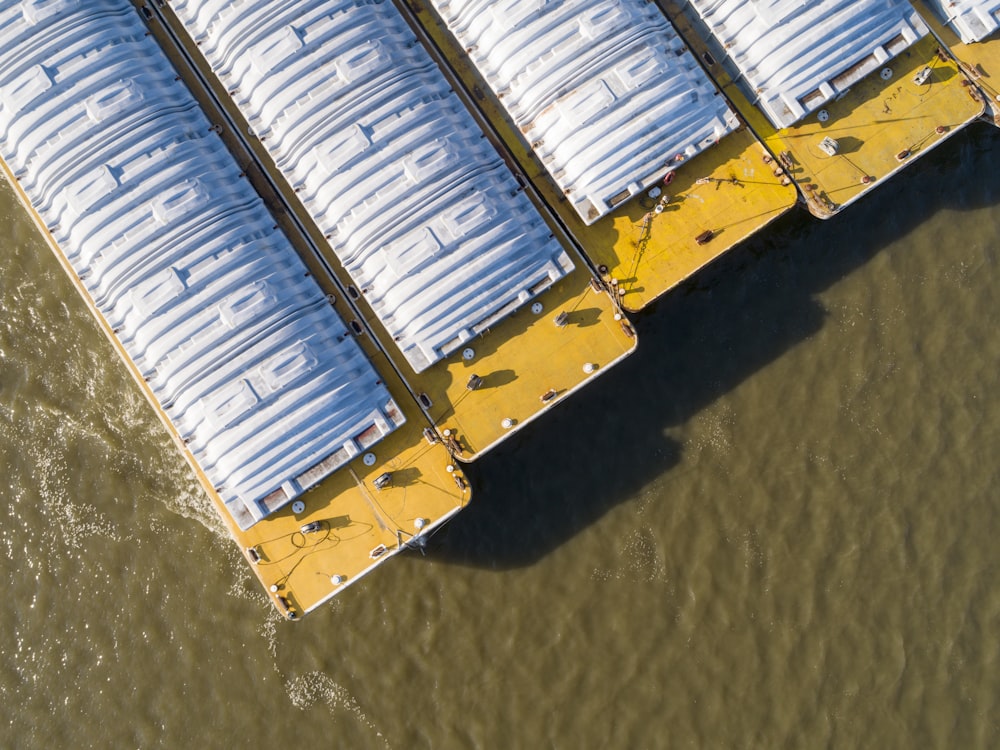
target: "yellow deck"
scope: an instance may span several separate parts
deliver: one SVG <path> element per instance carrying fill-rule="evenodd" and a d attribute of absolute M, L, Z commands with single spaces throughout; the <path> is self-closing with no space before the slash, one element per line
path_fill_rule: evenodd
<path fill-rule="evenodd" d="M 953 56 L 958 60 L 966 74 L 983 93 L 989 109 L 988 113 L 993 123 L 1000 126 L 1000 80 L 996 77 L 1000 75 L 1000 33 L 995 33 L 984 40 L 970 44 L 963 43 L 958 35 L 950 28 L 942 24 L 936 13 L 925 3 L 920 0 L 911 0 L 913 4 L 932 30 L 949 49 Z"/>
<path fill-rule="evenodd" d="M 471 461 L 629 354 L 637 344 L 632 328 L 604 291 L 596 292 L 591 285 L 592 275 L 582 259 L 574 253 L 575 270 L 534 301 L 543 308 L 537 315 L 529 304 L 454 354 L 419 375 L 400 362 L 405 379 L 430 402 L 425 409 L 441 433 L 449 431 L 458 460 Z M 482 379 L 482 385 L 473 391 L 466 387 L 474 374 Z M 371 316 L 367 322 L 375 331 L 382 331 L 378 320 Z M 554 321 L 565 312 L 566 324 L 559 327 Z"/>
<path fill-rule="evenodd" d="M 819 218 L 829 218 L 981 115 L 984 107 L 981 94 L 969 85 L 953 58 L 938 56 L 939 42 L 930 34 L 885 64 L 893 73 L 886 81 L 878 71 L 868 76 L 836 100 L 830 101 L 822 108 L 830 117 L 823 123 L 815 111 L 795 125 L 778 131 L 748 99 L 745 91 L 732 80 L 719 63 L 709 66 L 710 73 L 736 108 L 776 158 L 774 166 L 787 172 L 799 187 L 811 212 Z M 661 0 L 661 5 L 700 57 L 706 51 L 705 34 L 700 20 L 670 0 Z M 826 136 L 839 142 L 839 153 L 830 157 L 818 147 Z M 927 66 L 932 70 L 929 80 L 920 86 L 912 79 Z"/>
<path fill-rule="evenodd" d="M 279 596 L 299 615 L 309 611 L 406 546 L 418 534 L 427 534 L 465 505 L 471 497 L 466 479 L 442 443 L 429 444 L 421 433 L 427 423 L 395 377 L 389 387 L 409 418 L 407 423 L 371 448 L 377 463 L 367 467 L 360 456 L 301 497 L 306 509 L 297 515 L 290 504 L 244 532 L 229 522 L 228 514 L 222 511 L 232 534 L 251 562 L 251 567 L 280 610 L 286 610 Z M 372 480 L 386 472 L 392 473 L 391 486 L 378 491 Z M 304 524 L 320 521 L 320 531 L 304 534 L 299 530 Z M 260 559 L 256 564 L 246 550 L 252 546 Z M 376 360 L 375 365 L 383 373 L 389 364 Z"/>
<path fill-rule="evenodd" d="M 564 219 L 593 262 L 608 269 L 603 276 L 623 288 L 622 303 L 625 310 L 638 311 L 730 249 L 794 207 L 798 196 L 793 184 L 776 176 L 764 161 L 766 150 L 749 130 L 744 128 L 725 137 L 714 147 L 676 168 L 673 180 L 661 188 L 670 199 L 658 209 L 657 205 L 663 196 L 655 200 L 646 196 L 628 202 L 589 227 L 573 216 Z M 708 230 L 713 237 L 702 245 L 695 239 Z"/>
<path fill-rule="evenodd" d="M 406 5 L 439 50 L 452 72 L 472 92 L 475 106 L 492 125 L 505 147 L 595 267 L 607 267 L 602 279 L 610 283 L 612 279 L 625 291 L 618 296 L 625 311 L 638 311 L 794 206 L 798 198 L 794 186 L 786 185 L 760 161 L 765 150 L 752 133 L 745 130 L 729 135 L 695 158 L 674 166 L 675 179 L 663 190 L 672 198 L 661 213 L 654 213 L 656 201 L 644 196 L 632 199 L 588 227 L 579 218 L 490 89 L 435 12 L 426 3 L 414 1 Z M 713 232 L 713 239 L 700 245 L 694 240 L 708 230 Z M 652 214 L 650 223 L 644 226 L 645 214 Z"/>

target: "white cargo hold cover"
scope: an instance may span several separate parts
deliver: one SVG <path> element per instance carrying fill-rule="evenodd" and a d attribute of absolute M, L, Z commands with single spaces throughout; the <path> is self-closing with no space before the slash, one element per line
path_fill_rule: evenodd
<path fill-rule="evenodd" d="M 171 5 L 326 237 L 332 248 L 414 370 L 419 373 L 540 293 L 573 269 L 569 257 L 391 2 L 376 0 L 178 0 Z"/>
<path fill-rule="evenodd" d="M 751 101 L 758 105 L 778 129 L 789 126 L 843 92 L 870 73 L 886 66 L 889 60 L 930 32 L 908 0 L 689 0 L 747 82 Z"/>
<path fill-rule="evenodd" d="M 928 2 L 941 18 L 959 34 L 964 43 L 969 44 L 983 40 L 997 31 L 1000 21 L 1000 0 L 928 0 Z"/>
<path fill-rule="evenodd" d="M 738 127 L 737 119 L 654 3 L 640 0 L 430 0 L 440 14 L 583 221 L 589 225 L 632 196 L 662 179 L 672 166 L 701 152 Z"/>
<path fill-rule="evenodd" d="M 0 153 L 84 285 L 92 303 L 115 334 L 238 525 L 244 529 L 280 507 L 402 423 L 403 418 L 380 378 L 251 187 L 210 125 L 131 5 L 120 0 L 52 0 L 45 2 L 0 1 Z"/>

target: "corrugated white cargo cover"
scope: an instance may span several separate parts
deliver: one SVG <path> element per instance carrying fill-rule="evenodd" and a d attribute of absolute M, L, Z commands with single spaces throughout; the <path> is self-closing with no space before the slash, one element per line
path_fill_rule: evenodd
<path fill-rule="evenodd" d="M 748 83 L 751 100 L 763 110 L 776 128 L 787 127 L 839 94 L 870 73 L 885 66 L 889 60 L 928 33 L 927 26 L 907 0 L 689 0 Z"/>
<path fill-rule="evenodd" d="M 654 3 L 636 0 L 430 0 L 496 94 L 583 221 L 590 224 L 633 195 L 661 179 L 672 166 L 703 151 L 739 125 L 737 119 Z"/>
<path fill-rule="evenodd" d="M 129 3 L 100 0 L 25 3 L 0 0 L 0 153 L 79 276 L 94 305 L 113 330 L 239 526 L 245 528 L 280 507 L 403 422 L 403 417 L 368 360 L 250 186 L 158 47 Z"/>
<path fill-rule="evenodd" d="M 178 0 L 170 3 L 320 228 L 327 235 L 332 248 L 414 370 L 420 372 L 541 292 L 571 270 L 572 262 L 514 178 L 392 4 L 375 0 L 277 0 L 265 3 L 248 0 Z"/>
<path fill-rule="evenodd" d="M 1000 23 L 1000 0 L 927 0 L 942 19 L 956 30 L 964 43 L 968 44 L 982 40 L 996 32 Z"/>

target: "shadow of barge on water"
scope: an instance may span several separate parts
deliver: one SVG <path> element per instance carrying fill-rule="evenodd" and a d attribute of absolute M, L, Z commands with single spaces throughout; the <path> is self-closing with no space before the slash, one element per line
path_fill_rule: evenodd
<path fill-rule="evenodd" d="M 684 447 L 665 432 L 680 425 L 821 328 L 828 314 L 816 296 L 866 263 L 888 245 L 905 237 L 926 219 L 941 210 L 969 210 L 994 205 L 1000 197 L 1000 131 L 979 123 L 960 133 L 857 204 L 832 219 L 820 222 L 801 210 L 792 211 L 635 317 L 640 343 L 637 352 L 569 400 L 470 467 L 473 502 L 427 543 L 426 555 L 429 560 L 501 570 L 531 565 L 604 515 L 610 509 L 680 462 Z"/>

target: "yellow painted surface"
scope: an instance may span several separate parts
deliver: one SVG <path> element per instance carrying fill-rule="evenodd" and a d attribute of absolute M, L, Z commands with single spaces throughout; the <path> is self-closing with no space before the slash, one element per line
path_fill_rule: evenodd
<path fill-rule="evenodd" d="M 968 76 L 983 93 L 989 104 L 991 117 L 994 123 L 1000 126 L 1000 33 L 995 33 L 986 39 L 970 44 L 964 44 L 958 34 L 941 22 L 937 14 L 925 3 L 918 0 L 912 0 L 912 3 L 934 32 L 945 44 Z"/>
<path fill-rule="evenodd" d="M 933 37 L 927 37 L 887 63 L 893 75 L 887 82 L 876 72 L 858 83 L 842 98 L 824 105 L 830 119 L 822 123 L 817 113 L 813 113 L 796 125 L 779 131 L 762 131 L 764 140 L 774 154 L 791 153 L 790 174 L 800 187 L 812 212 L 822 218 L 832 215 L 977 118 L 984 111 L 981 97 L 973 98 L 974 88 L 962 84 L 966 79 L 951 58 L 943 60 L 937 55 L 938 43 Z M 828 136 L 839 143 L 839 152 L 833 156 L 824 153 L 818 146 Z M 918 85 L 913 78 L 926 67 L 931 69 L 929 80 Z"/>
<path fill-rule="evenodd" d="M 396 361 L 404 377 L 417 394 L 424 394 L 429 402 L 426 411 L 440 431 L 450 430 L 458 459 L 465 461 L 473 460 L 521 427 L 609 368 L 637 346 L 633 330 L 605 290 L 595 291 L 591 284 L 592 275 L 582 259 L 572 252 L 576 270 L 530 303 L 468 343 L 463 348 L 417 375 L 399 356 Z M 366 322 L 381 338 L 387 336 L 376 317 L 369 315 Z M 483 380 L 478 388 L 470 390 L 467 385 L 474 374 Z M 565 313 L 561 326 L 555 321 Z"/>
<path fill-rule="evenodd" d="M 745 129 L 724 137 L 719 143 L 693 159 L 671 164 L 676 177 L 665 190 L 672 200 L 646 224 L 643 217 L 653 211 L 659 199 L 633 198 L 589 227 L 583 223 L 517 129 L 507 113 L 435 12 L 423 2 L 411 2 L 408 6 L 456 75 L 472 93 L 475 106 L 492 124 L 506 148 L 594 266 L 607 266 L 604 281 L 616 280 L 624 291 L 619 300 L 627 311 L 638 311 L 795 205 L 797 198 L 796 189 L 764 167 L 759 157 L 765 151 L 753 134 Z M 714 237 L 702 245 L 695 238 L 710 230 Z"/>
<path fill-rule="evenodd" d="M 811 212 L 820 218 L 829 218 L 981 115 L 984 107 L 981 96 L 969 83 L 953 59 L 938 54 L 939 42 L 930 34 L 885 64 L 891 75 L 886 81 L 878 70 L 853 86 L 850 90 L 792 126 L 777 131 L 764 114 L 749 101 L 743 88 L 735 84 L 719 63 L 709 66 L 710 73 L 739 112 L 799 187 Z M 670 0 L 660 0 L 662 7 L 700 57 L 706 50 L 701 21 Z M 831 157 L 818 146 L 826 137 L 837 141 L 838 152 Z M 918 85 L 913 78 L 926 67 L 932 72 L 926 82 Z M 820 121 L 820 110 L 828 114 L 826 121 Z"/>
<path fill-rule="evenodd" d="M 775 174 L 763 159 L 767 152 L 750 131 L 744 128 L 723 138 L 717 145 L 676 168 L 670 184 L 661 187 L 670 200 L 643 198 L 630 201 L 589 227 L 578 220 L 566 217 L 571 230 L 593 262 L 608 269 L 605 275 L 623 289 L 622 304 L 628 310 L 639 310 L 793 207 L 797 200 L 796 187 Z M 712 238 L 700 243 L 695 239 L 710 231 Z"/>
<path fill-rule="evenodd" d="M 290 504 L 244 532 L 229 523 L 231 533 L 247 555 L 247 548 L 253 547 L 259 555 L 259 562 L 250 561 L 252 569 L 280 610 L 285 608 L 277 599 L 282 596 L 298 614 L 310 611 L 405 546 L 419 532 L 416 519 L 423 519 L 424 535 L 469 502 L 468 483 L 442 443 L 428 444 L 421 432 L 427 423 L 407 395 L 390 388 L 408 416 L 408 423 L 371 448 L 377 462 L 368 467 L 360 456 L 300 497 L 306 509 L 297 515 Z M 387 472 L 391 474 L 391 486 L 376 490 L 372 480 Z M 310 522 L 319 522 L 320 530 L 304 534 L 299 529 Z M 343 583 L 333 583 L 333 576 L 342 576 Z M 388 363 L 376 362 L 382 372 Z M 372 554 L 382 546 L 386 549 L 380 554 Z M 269 591 L 276 584 L 278 592 Z"/>
<path fill-rule="evenodd" d="M 429 444 L 421 432 L 430 425 L 386 360 L 364 337 L 358 338 L 408 422 L 371 448 L 376 460 L 368 467 L 360 456 L 301 496 L 306 510 L 296 515 L 290 504 L 245 531 L 240 530 L 157 401 L 145 380 L 92 302 L 91 297 L 5 163 L 0 160 L 0 168 L 95 317 L 99 325 L 191 467 L 234 538 L 249 559 L 247 549 L 254 546 L 261 559 L 251 566 L 274 605 L 284 615 L 300 616 L 322 603 L 407 544 L 417 532 L 416 518 L 425 519 L 424 534 L 465 506 L 471 497 L 467 482 L 443 443 Z M 377 491 L 371 481 L 387 471 L 393 476 L 391 486 Z M 303 535 L 300 526 L 318 520 L 320 530 Z M 370 553 L 381 544 L 387 551 L 373 558 Z M 341 585 L 330 583 L 333 575 L 344 576 Z M 329 280 L 316 276 L 322 288 L 329 289 Z M 350 315 L 338 301 L 338 313 Z"/>

